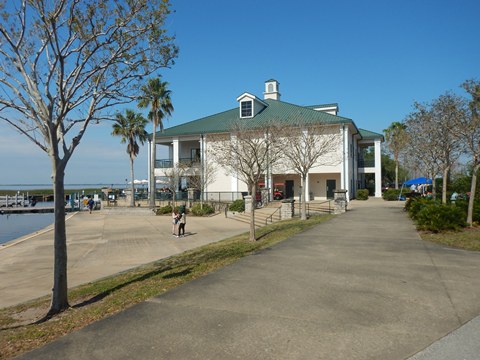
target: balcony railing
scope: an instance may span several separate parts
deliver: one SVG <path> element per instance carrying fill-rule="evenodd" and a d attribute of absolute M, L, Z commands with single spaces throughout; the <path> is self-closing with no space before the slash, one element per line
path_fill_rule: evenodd
<path fill-rule="evenodd" d="M 358 167 L 362 168 L 369 167 L 375 167 L 375 159 L 359 159 L 358 162 Z"/>
<path fill-rule="evenodd" d="M 160 159 L 155 161 L 155 168 L 172 168 L 173 166 L 173 160 L 171 159 Z"/>
<path fill-rule="evenodd" d="M 155 161 L 155 168 L 172 168 L 174 165 L 174 160 L 172 159 L 159 159 Z M 196 158 L 180 158 L 179 161 L 180 164 L 190 166 L 195 166 L 200 164 L 200 159 Z"/>

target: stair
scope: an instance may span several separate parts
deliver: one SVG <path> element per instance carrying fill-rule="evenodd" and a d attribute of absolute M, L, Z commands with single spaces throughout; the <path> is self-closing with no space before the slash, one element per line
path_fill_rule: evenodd
<path fill-rule="evenodd" d="M 273 202 L 268 205 L 268 206 L 261 208 L 255 210 L 255 226 L 258 228 L 270 223 L 275 222 L 280 220 L 280 212 L 279 208 L 282 206 L 279 203 Z M 246 223 L 250 223 L 250 213 L 228 213 L 228 217 L 238 221 Z"/>

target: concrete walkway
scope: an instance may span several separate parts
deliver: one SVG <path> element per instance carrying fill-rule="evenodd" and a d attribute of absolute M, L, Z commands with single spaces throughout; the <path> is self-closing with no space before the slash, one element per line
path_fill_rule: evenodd
<path fill-rule="evenodd" d="M 478 350 L 472 358 L 476 346 L 462 340 L 476 338 L 475 344 L 480 343 L 477 333 L 480 310 L 480 254 L 443 247 L 421 241 L 400 204 L 371 199 L 365 202 L 352 202 L 348 212 L 256 255 L 245 258 L 216 272 L 152 299 L 25 355 L 20 359 L 354 359 L 406 359 L 417 354 L 414 359 L 444 359 L 435 356 L 435 347 L 470 346 L 464 354 L 447 359 L 478 359 Z M 453 336 L 463 331 L 462 336 Z"/>
<path fill-rule="evenodd" d="M 94 211 L 91 215 L 86 211 L 67 216 L 68 286 L 73 287 L 79 285 L 163 258 L 238 234 L 248 231 L 248 224 L 244 224 L 220 215 L 204 218 L 187 216 L 186 237 L 176 238 L 172 236 L 171 216 L 155 216 L 150 212 L 113 212 Z M 53 282 L 53 232 L 51 226 L 40 232 L 17 239 L 0 247 L 0 308 L 14 305 L 46 295 L 50 295 Z"/>

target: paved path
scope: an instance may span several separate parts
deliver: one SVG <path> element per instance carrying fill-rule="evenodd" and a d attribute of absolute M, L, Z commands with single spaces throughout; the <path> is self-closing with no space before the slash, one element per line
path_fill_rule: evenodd
<path fill-rule="evenodd" d="M 178 239 L 172 236 L 170 216 L 155 216 L 151 213 L 135 215 L 131 213 L 119 214 L 95 211 L 91 214 L 84 212 L 78 213 L 67 220 L 68 271 L 68 283 L 70 288 L 144 264 L 182 252 L 186 250 L 248 231 L 248 225 L 226 218 L 222 215 L 205 218 L 187 217 L 186 237 Z M 26 236 L 0 247 L 0 308 L 20 303 L 50 294 L 53 282 L 53 232 L 50 226 L 38 234 Z"/>
<path fill-rule="evenodd" d="M 25 355 L 20 359 L 324 359 L 373 360 L 407 359 L 417 353 L 417 359 L 437 359 L 434 347 L 469 346 L 462 338 L 476 338 L 475 344 L 480 343 L 477 333 L 480 309 L 480 253 L 451 249 L 424 242 L 418 236 L 410 221 L 397 203 L 387 203 L 374 198 L 364 202 L 353 202 L 350 211 L 256 255 L 245 258 L 216 272 L 161 295 Z M 458 354 L 448 359 L 475 359 Z M 466 331 L 463 337 L 453 337 L 460 331 Z M 471 341 L 470 346 L 468 354 L 475 353 Z M 433 356 L 421 357 L 428 351 Z M 446 341 L 453 338 L 453 345 Z"/>

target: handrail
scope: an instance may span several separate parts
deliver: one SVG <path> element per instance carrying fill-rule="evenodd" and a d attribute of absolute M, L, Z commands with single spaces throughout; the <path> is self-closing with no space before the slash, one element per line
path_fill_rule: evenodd
<path fill-rule="evenodd" d="M 313 202 L 315 203 L 307 202 L 306 204 L 306 208 L 307 216 L 311 216 L 310 215 L 311 210 L 312 212 L 316 210 L 319 211 L 323 211 L 323 212 L 327 211 L 326 209 L 322 209 L 322 205 L 328 203 L 328 213 L 332 213 L 332 208 L 331 204 L 332 200 L 331 199 L 320 202 Z M 295 206 L 299 206 L 298 207 L 299 212 L 301 209 L 301 203 L 295 203 Z"/>
<path fill-rule="evenodd" d="M 265 225 L 269 224 L 268 223 L 268 219 L 270 219 L 270 223 L 273 223 L 273 215 L 274 215 L 283 207 L 281 206 L 279 207 L 269 216 L 265 219 Z M 281 219 L 281 216 L 278 217 Z"/>

